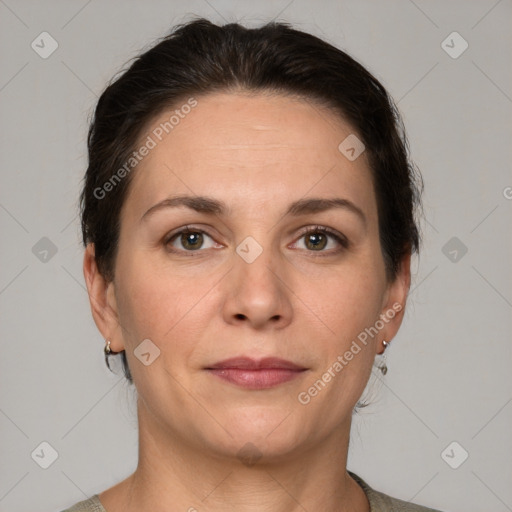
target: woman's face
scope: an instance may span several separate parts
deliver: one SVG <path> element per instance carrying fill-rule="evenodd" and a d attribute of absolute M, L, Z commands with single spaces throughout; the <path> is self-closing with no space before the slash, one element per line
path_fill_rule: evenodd
<path fill-rule="evenodd" d="M 163 112 L 139 141 L 151 147 L 137 166 L 121 214 L 120 238 L 114 282 L 89 287 L 96 295 L 92 302 L 96 322 L 114 351 L 125 350 L 139 397 L 139 413 L 154 436 L 159 435 L 220 455 L 237 455 L 242 448 L 264 455 L 283 455 L 348 432 L 352 410 L 367 383 L 376 351 L 382 352 L 382 339 L 391 340 L 401 323 L 409 278 L 409 260 L 393 284 L 387 281 L 379 237 L 376 198 L 365 152 L 354 159 L 353 138 L 337 148 L 354 131 L 331 112 L 309 102 L 282 96 L 217 93 L 196 98 L 196 107 L 176 109 L 182 114 L 166 125 L 173 111 Z M 298 371 L 286 369 L 249 370 L 228 362 L 220 370 L 211 368 L 230 358 L 278 358 L 293 363 Z M 166 205 L 161 202 L 178 196 L 209 197 L 210 203 L 197 201 L 198 210 L 183 204 Z M 328 208 L 313 200 L 338 200 L 337 206 Z M 318 231 L 317 226 L 328 228 L 333 234 Z M 179 233 L 188 225 L 190 233 Z"/>

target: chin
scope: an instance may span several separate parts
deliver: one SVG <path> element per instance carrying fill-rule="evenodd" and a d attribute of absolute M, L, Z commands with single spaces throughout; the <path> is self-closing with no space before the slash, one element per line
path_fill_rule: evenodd
<path fill-rule="evenodd" d="M 211 430 L 206 433 L 204 439 L 218 455 L 238 458 L 244 464 L 249 466 L 260 463 L 276 461 L 283 457 L 290 456 L 306 443 L 311 437 L 298 422 L 298 415 L 287 409 L 274 407 L 269 410 L 269 406 L 265 407 L 248 407 L 233 411 L 232 415 L 224 415 L 218 422 L 226 428 L 222 430 L 220 437 L 216 436 L 219 429 Z"/>

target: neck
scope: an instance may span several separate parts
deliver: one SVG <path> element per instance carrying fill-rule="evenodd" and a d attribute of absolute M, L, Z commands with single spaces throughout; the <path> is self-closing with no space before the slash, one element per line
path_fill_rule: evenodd
<path fill-rule="evenodd" d="M 335 438 L 326 440 L 321 446 L 316 445 L 275 459 L 245 464 L 233 457 L 220 457 L 206 453 L 204 448 L 185 444 L 182 439 L 172 438 L 168 430 L 164 432 L 147 413 L 139 408 L 139 457 L 137 469 L 131 476 L 114 487 L 100 494 L 100 499 L 107 512 L 149 510 L 200 512 L 225 512 L 233 510 L 239 512 L 311 512 L 319 510 L 326 512 L 368 512 L 370 508 L 364 492 L 346 471 L 350 421 L 337 432 Z"/>

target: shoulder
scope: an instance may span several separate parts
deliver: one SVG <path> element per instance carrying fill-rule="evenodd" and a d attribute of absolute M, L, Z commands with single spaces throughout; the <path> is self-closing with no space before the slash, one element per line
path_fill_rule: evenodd
<path fill-rule="evenodd" d="M 61 512 L 106 512 L 99 499 L 99 496 L 96 494 L 90 498 L 79 502 L 75 504 L 71 507 Z"/>
<path fill-rule="evenodd" d="M 391 497 L 370 487 L 362 478 L 352 472 L 348 471 L 351 477 L 361 486 L 365 493 L 370 504 L 370 512 L 441 512 L 441 511 L 433 509 L 416 504 Z"/>

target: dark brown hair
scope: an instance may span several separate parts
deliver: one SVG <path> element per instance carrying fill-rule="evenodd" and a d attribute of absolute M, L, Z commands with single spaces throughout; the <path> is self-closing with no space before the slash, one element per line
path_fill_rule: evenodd
<path fill-rule="evenodd" d="M 173 31 L 135 59 L 127 69 L 110 83 L 99 98 L 88 133 L 88 165 L 80 198 L 81 224 L 84 246 L 94 242 L 96 263 L 101 274 L 109 281 L 113 280 L 120 227 L 120 213 L 133 175 L 126 166 L 147 126 L 156 115 L 175 106 L 185 98 L 221 91 L 245 90 L 254 92 L 263 91 L 298 96 L 333 110 L 349 123 L 365 147 L 372 174 L 377 201 L 380 238 L 388 279 L 394 280 L 405 254 L 419 251 L 420 236 L 416 220 L 423 184 L 420 174 L 408 156 L 409 148 L 401 117 L 393 101 L 381 83 L 366 69 L 343 51 L 312 35 L 292 28 L 291 24 L 272 22 L 258 28 L 247 28 L 235 23 L 219 26 L 200 18 L 177 26 Z M 122 354 L 125 377 L 132 382 L 124 350 Z"/>

